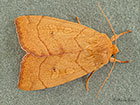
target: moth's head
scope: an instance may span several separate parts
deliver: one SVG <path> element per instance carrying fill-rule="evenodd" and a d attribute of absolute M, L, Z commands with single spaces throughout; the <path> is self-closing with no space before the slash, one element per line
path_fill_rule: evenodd
<path fill-rule="evenodd" d="M 112 50 L 113 48 L 112 55 L 113 55 L 117 54 L 119 51 L 118 47 L 116 45 L 112 45 Z"/>

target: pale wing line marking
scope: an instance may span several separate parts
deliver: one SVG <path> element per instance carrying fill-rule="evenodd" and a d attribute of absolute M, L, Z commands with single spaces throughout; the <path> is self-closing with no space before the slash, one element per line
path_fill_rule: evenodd
<path fill-rule="evenodd" d="M 42 19 L 44 16 L 41 16 L 41 17 L 36 27 L 38 37 L 40 41 L 45 47 L 49 54 L 50 56 L 51 54 L 46 44 L 41 40 L 38 27 L 39 27 L 40 24 Z M 31 24 L 30 16 L 26 16 L 27 20 L 28 20 L 28 24 Z"/>
<path fill-rule="evenodd" d="M 40 24 L 42 19 L 43 19 L 44 15 L 43 17 L 42 15 L 38 23 L 36 28 L 37 30 L 38 37 L 39 39 L 46 48 L 49 54 L 50 56 L 51 54 L 46 44 L 41 40 L 38 27 L 39 27 Z M 46 57 L 39 66 L 39 69 L 38 78 L 41 82 L 44 87 L 47 88 L 47 86 L 45 86 L 44 82 L 41 80 L 40 75 L 41 67 L 43 63 L 44 63 L 47 58 L 48 57 Z"/>
<path fill-rule="evenodd" d="M 82 52 L 83 50 L 83 49 L 80 45 L 77 40 L 77 37 L 86 29 L 88 28 L 86 27 L 80 31 L 74 38 L 74 39 L 76 42 L 78 46 L 81 50 Z"/>
<path fill-rule="evenodd" d="M 39 39 L 46 48 L 47 52 L 48 50 L 49 55 L 52 55 L 48 48 L 46 44 L 41 40 L 39 30 L 38 28 L 40 24 L 42 19 L 43 19 L 44 15 L 43 17 L 42 15 L 38 23 L 36 28 L 38 36 Z"/>
<path fill-rule="evenodd" d="M 79 34 L 76 35 L 76 37 L 74 37 L 74 39 L 81 50 L 81 52 L 80 50 L 75 61 L 78 66 L 84 71 L 87 73 L 90 73 L 82 67 L 78 62 L 79 57 L 81 53 L 83 50 L 83 49 L 79 43 L 78 44 L 77 37 L 86 29 L 88 28 L 86 26 L 85 28 L 81 30 Z"/>
<path fill-rule="evenodd" d="M 47 57 L 41 62 L 40 66 L 39 64 L 39 69 L 38 78 L 44 87 L 47 88 L 47 87 L 43 81 L 41 80 L 40 76 L 41 68 L 42 64 L 46 61 Z"/>
<path fill-rule="evenodd" d="M 82 51 L 81 50 L 78 54 L 76 59 L 75 62 L 81 69 L 87 73 L 90 73 L 88 71 L 83 68 L 83 66 L 81 66 L 78 62 L 79 57 Z"/>

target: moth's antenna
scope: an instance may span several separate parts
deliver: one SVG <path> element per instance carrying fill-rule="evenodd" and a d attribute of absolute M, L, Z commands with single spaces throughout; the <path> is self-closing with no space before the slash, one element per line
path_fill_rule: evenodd
<path fill-rule="evenodd" d="M 107 81 L 111 74 L 115 65 L 116 61 L 116 54 L 114 54 L 114 62 L 112 67 L 107 77 L 104 81 L 102 85 L 101 85 L 97 95 L 95 99 L 96 100 L 97 99 L 100 92 L 106 81 Z M 115 33 L 111 23 L 103 11 L 101 7 L 98 2 L 97 0 L 97 3 L 101 11 L 105 17 L 109 24 L 113 33 L 115 40 L 115 45 L 117 46 L 116 34 Z"/>
<path fill-rule="evenodd" d="M 102 85 L 101 85 L 97 95 L 95 99 L 96 100 L 97 99 L 99 95 L 101 90 L 105 83 L 107 81 L 111 74 L 115 65 L 115 62 L 117 61 L 114 61 L 113 65 L 107 77 L 104 81 Z M 116 54 L 115 57 L 116 59 Z"/>
<path fill-rule="evenodd" d="M 114 36 L 115 34 L 115 32 L 113 28 L 111 23 L 103 11 L 101 7 L 97 1 L 97 3 L 101 11 L 105 17 L 109 24 L 113 33 Z"/>

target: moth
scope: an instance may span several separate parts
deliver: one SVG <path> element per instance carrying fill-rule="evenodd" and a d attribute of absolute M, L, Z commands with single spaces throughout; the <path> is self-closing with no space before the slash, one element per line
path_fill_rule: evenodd
<path fill-rule="evenodd" d="M 52 17 L 44 16 L 35 16 L 31 15 L 25 16 L 21 16 L 15 19 L 16 29 L 20 44 L 22 49 L 26 51 L 26 55 L 23 58 L 21 63 L 19 83 L 18 84 L 18 88 L 20 89 L 29 91 L 42 89 L 49 88 L 66 83 L 67 82 L 74 80 L 90 73 L 91 73 L 88 78 L 86 84 L 86 88 L 88 91 L 88 83 L 93 73 L 94 73 L 100 68 L 105 65 L 109 62 L 113 62 L 113 65 L 108 76 L 101 86 L 97 96 L 99 95 L 100 91 L 103 86 L 105 82 L 109 77 L 115 65 L 115 62 L 126 63 L 130 61 L 121 61 L 116 59 L 116 54 L 120 51 L 117 47 L 117 39 L 121 36 L 131 31 L 129 30 L 118 35 L 114 31 L 110 22 L 98 3 L 98 5 L 101 11 L 106 18 L 110 25 L 113 33 L 113 35 L 111 39 L 104 33 L 97 32 L 97 31 L 81 24 L 80 24 L 78 16 L 77 19 L 77 23 L 72 22 Z M 111 43 L 115 40 L 115 44 Z M 111 56 L 114 55 L 114 58 Z"/>

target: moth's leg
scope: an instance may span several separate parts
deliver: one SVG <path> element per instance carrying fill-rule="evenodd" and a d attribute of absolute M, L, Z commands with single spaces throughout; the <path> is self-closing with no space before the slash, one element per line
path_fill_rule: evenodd
<path fill-rule="evenodd" d="M 111 37 L 111 41 L 115 41 L 115 36 L 117 40 L 120 36 L 121 36 L 127 33 L 131 32 L 131 30 L 128 30 L 124 32 L 119 34 L 120 35 L 115 35 Z"/>
<path fill-rule="evenodd" d="M 95 72 L 96 71 L 92 71 L 88 78 L 86 82 L 86 88 L 87 92 L 89 89 L 88 88 L 88 84 L 91 77 Z"/>
<path fill-rule="evenodd" d="M 129 59 L 128 61 L 121 61 L 116 59 L 116 62 L 123 63 L 129 63 Z M 111 57 L 110 60 L 110 62 L 114 62 L 115 58 Z"/>
<path fill-rule="evenodd" d="M 79 18 L 77 17 L 76 16 L 77 23 L 80 24 Z"/>

